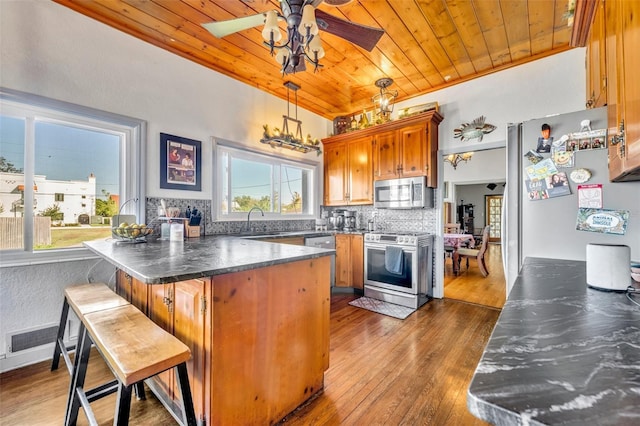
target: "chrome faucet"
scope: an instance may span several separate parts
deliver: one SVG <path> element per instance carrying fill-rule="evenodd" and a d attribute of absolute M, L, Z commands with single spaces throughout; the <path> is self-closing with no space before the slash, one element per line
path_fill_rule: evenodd
<path fill-rule="evenodd" d="M 250 219 L 252 211 L 256 210 L 256 209 L 260 211 L 262 216 L 264 217 L 264 213 L 262 209 L 260 207 L 254 206 L 249 210 L 247 218 L 247 223 L 246 228 L 247 226 L 247 232 L 251 232 L 250 221 Z"/>

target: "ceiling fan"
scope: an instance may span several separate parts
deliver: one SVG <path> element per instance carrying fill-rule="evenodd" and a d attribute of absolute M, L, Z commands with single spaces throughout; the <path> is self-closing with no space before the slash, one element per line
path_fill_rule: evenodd
<path fill-rule="evenodd" d="M 249 16 L 223 21 L 202 24 L 202 26 L 215 36 L 221 38 L 234 33 L 264 24 L 263 35 L 265 45 L 270 48 L 271 53 L 282 67 L 282 73 L 287 74 L 306 70 L 305 60 L 314 66 L 314 71 L 323 66 L 318 62 L 324 55 L 324 50 L 320 41 L 319 29 L 342 38 L 369 51 L 373 49 L 383 34 L 384 30 L 350 22 L 316 9 L 323 0 L 280 0 L 281 11 L 274 10 Z M 287 23 L 287 39 L 281 44 L 276 44 L 283 38 L 276 21 L 283 20 Z M 352 0 L 324 0 L 327 5 L 338 6 L 348 3 Z"/>

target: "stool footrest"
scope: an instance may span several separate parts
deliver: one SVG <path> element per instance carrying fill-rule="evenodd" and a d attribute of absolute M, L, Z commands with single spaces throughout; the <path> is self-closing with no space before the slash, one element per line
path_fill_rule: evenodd
<path fill-rule="evenodd" d="M 117 379 L 112 381 L 104 384 L 91 389 L 85 392 L 86 397 L 89 402 L 92 402 L 101 398 L 109 395 L 118 391 L 118 383 Z"/>

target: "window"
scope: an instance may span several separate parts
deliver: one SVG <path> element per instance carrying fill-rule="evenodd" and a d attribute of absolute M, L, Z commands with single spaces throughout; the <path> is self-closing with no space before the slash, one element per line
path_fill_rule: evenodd
<path fill-rule="evenodd" d="M 82 241 L 110 237 L 111 229 L 101 219 L 118 213 L 118 204 L 131 199 L 144 199 L 142 186 L 144 166 L 140 152 L 146 126 L 143 121 L 7 89 L 0 88 L 0 103 L 2 107 L 0 117 L 0 226 L 5 230 L 0 237 L 0 266 L 74 259 L 87 256 L 87 251 L 82 246 Z M 122 212 L 144 217 L 144 203 L 127 203 Z M 61 228 L 74 228 L 67 232 Z"/>
<path fill-rule="evenodd" d="M 246 213 L 254 207 L 259 207 L 264 213 L 266 218 L 276 219 L 309 218 L 316 214 L 317 196 L 316 185 L 317 165 L 298 161 L 288 160 L 246 150 L 241 150 L 231 145 L 219 143 L 216 150 L 217 160 L 217 183 L 216 187 L 217 197 L 216 202 L 218 219 L 246 218 Z"/>

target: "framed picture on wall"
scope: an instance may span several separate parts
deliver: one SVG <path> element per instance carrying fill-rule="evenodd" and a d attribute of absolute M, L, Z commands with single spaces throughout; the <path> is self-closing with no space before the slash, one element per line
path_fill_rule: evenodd
<path fill-rule="evenodd" d="M 450 187 L 450 182 L 446 181 L 444 181 L 443 186 L 443 200 L 447 201 L 451 201 L 449 200 L 450 196 L 450 192 L 449 185 Z"/>
<path fill-rule="evenodd" d="M 161 133 L 160 138 L 161 145 L 160 150 L 160 188 L 197 191 L 201 191 L 201 142 L 196 140 L 189 139 L 177 136 Z"/>

